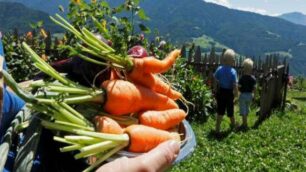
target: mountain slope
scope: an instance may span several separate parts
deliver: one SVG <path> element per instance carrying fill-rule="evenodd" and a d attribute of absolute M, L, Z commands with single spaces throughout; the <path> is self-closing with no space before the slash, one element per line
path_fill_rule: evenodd
<path fill-rule="evenodd" d="M 31 9 L 41 10 L 47 13 L 52 14 L 57 13 L 58 11 L 58 6 L 60 5 L 64 5 L 62 6 L 68 7 L 69 1 L 71 0 L 0 0 L 0 1 L 7 2 L 16 2 L 21 3 L 28 7 L 33 8 Z"/>
<path fill-rule="evenodd" d="M 277 17 L 279 17 L 286 20 L 296 24 L 305 25 L 306 27 L 306 15 L 302 13 L 297 12 L 294 12 L 290 13 L 283 14 L 279 16 Z"/>
<path fill-rule="evenodd" d="M 146 1 L 142 4 L 147 13 L 152 19 L 148 24 L 154 28 L 158 28 L 163 35 L 168 35 L 175 42 L 181 42 L 188 41 L 193 38 L 199 37 L 204 34 L 223 44 L 236 50 L 238 53 L 251 56 L 262 56 L 267 53 L 272 52 L 286 52 L 282 54 L 288 53 L 293 57 L 291 60 L 291 67 L 295 74 L 306 74 L 306 59 L 305 55 L 306 47 L 306 26 L 297 25 L 279 18 L 265 16 L 253 13 L 240 11 L 226 8 L 215 4 L 207 3 L 201 0 L 161 0 L 159 1 Z"/>
<path fill-rule="evenodd" d="M 43 21 L 44 23 L 44 27 L 53 32 L 57 32 L 62 31 L 62 29 L 56 25 L 49 19 L 49 15 L 46 13 L 28 8 L 22 4 L 18 3 L 6 2 L 0 2 L 0 30 L 6 32 L 4 31 L 9 31 L 15 28 L 18 28 L 18 31 L 25 32 L 31 30 L 30 23 L 35 23 L 39 21 Z"/>
<path fill-rule="evenodd" d="M 240 54 L 252 56 L 263 56 L 272 52 L 279 52 L 290 57 L 292 71 L 296 74 L 302 74 L 306 75 L 306 59 L 305 55 L 306 47 L 306 27 L 292 23 L 276 17 L 265 16 L 249 12 L 235 10 L 214 4 L 205 2 L 202 0 L 143 0 L 140 5 L 145 9 L 147 15 L 152 19 L 146 23 L 153 29 L 157 28 L 161 34 L 172 40 L 172 42 L 181 44 L 187 41 L 192 41 L 205 35 L 209 36 L 215 41 L 232 48 Z M 67 8 L 68 0 L 60 0 L 56 1 L 48 0 L 9 0 L 12 1 L 19 1 L 31 6 L 47 11 L 51 9 L 57 9 L 58 4 L 63 4 Z M 108 0 L 112 4 L 117 4 L 124 0 Z M 44 5 L 38 6 L 44 1 Z"/>

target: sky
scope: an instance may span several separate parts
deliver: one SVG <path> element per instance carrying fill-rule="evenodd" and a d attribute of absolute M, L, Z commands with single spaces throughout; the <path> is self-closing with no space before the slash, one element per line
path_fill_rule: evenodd
<path fill-rule="evenodd" d="M 237 9 L 241 10 L 254 12 L 259 13 L 265 15 L 275 16 L 286 13 L 291 12 L 300 12 L 306 14 L 306 0 L 203 0 L 205 1 L 214 3 L 225 6 L 229 8 Z"/>

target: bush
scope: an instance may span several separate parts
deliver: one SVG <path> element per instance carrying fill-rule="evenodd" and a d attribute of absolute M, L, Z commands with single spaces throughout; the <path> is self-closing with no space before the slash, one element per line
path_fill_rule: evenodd
<path fill-rule="evenodd" d="M 55 37 L 52 41 L 51 34 L 40 27 L 38 27 L 24 34 L 19 35 L 17 29 L 12 33 L 6 33 L 3 38 L 3 42 L 6 62 L 7 62 L 8 69 L 17 82 L 28 80 L 32 78 L 37 74 L 38 71 L 39 70 L 32 66 L 32 62 L 28 55 L 25 51 L 22 46 L 22 42 L 26 42 L 38 55 L 46 61 L 50 62 L 51 61 L 58 60 L 64 57 L 67 57 L 67 52 L 58 50 L 59 44 L 62 44 L 63 40 L 56 39 Z"/>
<path fill-rule="evenodd" d="M 189 113 L 187 120 L 188 119 L 192 121 L 206 121 L 209 114 L 213 113 L 213 100 L 211 90 L 205 84 L 205 82 L 199 74 L 194 71 L 191 67 L 187 65 L 186 61 L 187 60 L 183 58 L 179 60 L 178 61 L 173 72 L 173 81 L 172 81 L 178 90 L 182 93 L 186 100 L 190 101 L 193 105 L 189 104 L 188 103 Z M 187 109 L 186 108 L 183 104 L 180 104 L 181 108 Z"/>

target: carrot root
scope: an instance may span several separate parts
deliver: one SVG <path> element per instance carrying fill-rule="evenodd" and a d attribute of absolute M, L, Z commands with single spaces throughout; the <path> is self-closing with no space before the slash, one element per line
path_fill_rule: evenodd
<path fill-rule="evenodd" d="M 178 105 L 173 100 L 166 96 L 155 92 L 145 87 L 135 84 L 133 84 L 127 81 L 119 80 L 108 80 L 103 83 L 102 86 L 106 91 L 106 95 L 107 99 L 104 105 L 104 110 L 109 113 L 115 115 L 122 115 L 141 111 L 150 110 L 158 110 L 177 109 Z"/>
<path fill-rule="evenodd" d="M 181 51 L 179 50 L 173 50 L 173 51 L 169 53 L 165 59 L 161 60 L 159 60 L 153 57 L 142 58 L 142 59 L 137 58 L 133 58 L 133 65 L 134 63 L 133 71 L 137 71 L 147 73 L 163 73 L 168 71 L 172 66 L 180 55 Z"/>
<path fill-rule="evenodd" d="M 144 112 L 139 115 L 139 120 L 142 125 L 150 126 L 156 128 L 164 130 L 166 130 L 173 127 L 177 125 L 184 120 L 187 115 L 183 110 L 179 109 L 169 109 L 171 110 L 159 111 L 148 111 Z"/>
<path fill-rule="evenodd" d="M 104 133 L 115 134 L 123 134 L 123 130 L 119 124 L 115 121 L 112 119 L 108 117 L 102 116 L 96 116 L 94 120 L 95 120 L 96 127 L 96 131 Z"/>
<path fill-rule="evenodd" d="M 175 140 L 180 141 L 180 137 L 178 133 L 171 133 L 163 130 L 155 129 L 155 128 L 142 125 L 131 125 L 125 129 L 125 133 L 129 134 L 130 142 L 128 149 L 129 151 L 137 153 L 147 152 L 152 149 L 159 145 L 161 143 L 168 140 Z"/>

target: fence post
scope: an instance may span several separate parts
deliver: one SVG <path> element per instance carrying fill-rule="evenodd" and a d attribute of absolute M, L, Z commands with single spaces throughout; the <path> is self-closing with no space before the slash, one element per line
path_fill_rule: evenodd
<path fill-rule="evenodd" d="M 282 111 L 283 111 L 285 110 L 286 102 L 287 91 L 288 87 L 287 88 L 288 82 L 289 70 L 289 66 L 285 58 L 284 65 L 285 67 L 286 65 L 285 70 L 286 71 L 283 76 L 284 77 L 283 79 L 285 80 L 284 85 L 284 93 L 282 103 Z"/>
<path fill-rule="evenodd" d="M 193 43 L 190 49 L 189 48 L 188 60 L 188 64 L 191 64 L 193 60 L 192 61 L 193 55 L 193 53 L 195 46 Z"/>
<path fill-rule="evenodd" d="M 194 64 L 197 71 L 201 72 L 201 50 L 199 46 L 197 46 L 194 57 Z"/>
<path fill-rule="evenodd" d="M 186 46 L 184 44 L 183 47 L 181 49 L 181 56 L 184 58 L 188 57 L 186 55 Z"/>

